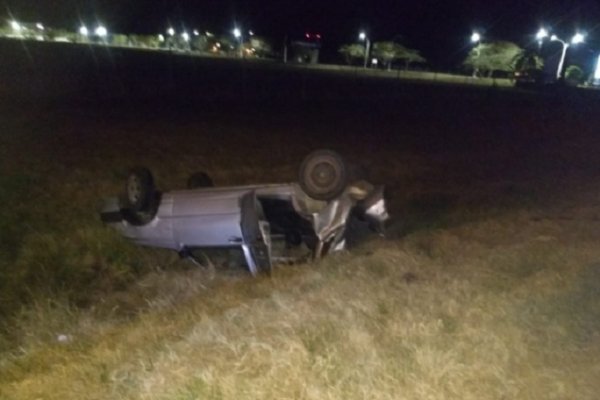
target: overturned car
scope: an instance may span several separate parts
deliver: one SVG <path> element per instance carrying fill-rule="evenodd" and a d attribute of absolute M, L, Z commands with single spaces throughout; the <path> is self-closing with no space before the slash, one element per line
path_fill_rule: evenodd
<path fill-rule="evenodd" d="M 105 199 L 100 218 L 137 244 L 175 250 L 185 257 L 197 258 L 198 250 L 209 249 L 236 248 L 241 250 L 246 265 L 253 276 L 262 271 L 269 272 L 274 261 L 285 257 L 278 257 L 276 249 L 296 247 L 303 246 L 317 259 L 328 252 L 344 249 L 348 225 L 351 219 L 359 220 L 376 232 L 383 233 L 384 222 L 389 218 L 385 203 L 383 186 L 375 186 L 363 180 L 353 179 L 340 155 L 330 150 L 317 150 L 306 157 L 301 164 L 298 183 L 214 187 L 210 178 L 204 172 L 191 175 L 186 190 L 162 192 L 156 189 L 152 175 L 148 169 L 140 167 L 131 170 L 122 195 Z"/>

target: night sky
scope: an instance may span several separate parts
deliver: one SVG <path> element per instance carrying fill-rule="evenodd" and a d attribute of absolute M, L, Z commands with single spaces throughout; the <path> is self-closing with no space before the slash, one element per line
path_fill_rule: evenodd
<path fill-rule="evenodd" d="M 157 1 L 129 0 L 4 0 L 4 14 L 7 19 L 10 13 L 17 19 L 24 21 L 40 21 L 48 25 L 76 30 L 80 20 L 91 25 L 96 20 L 105 23 L 110 31 L 128 33 L 152 33 L 163 32 L 169 24 L 181 28 L 208 30 L 224 33 L 230 31 L 235 21 L 245 29 L 252 29 L 258 34 L 268 37 L 276 48 L 280 47 L 285 35 L 300 34 L 308 29 L 323 34 L 323 59 L 334 62 L 337 48 L 342 44 L 355 41 L 359 30 L 367 29 L 373 41 L 394 39 L 422 51 L 432 66 L 439 68 L 451 68 L 462 59 L 469 46 L 468 38 L 473 29 L 478 29 L 489 39 L 505 39 L 514 41 L 523 46 L 533 41 L 533 35 L 542 24 L 553 28 L 555 32 L 564 37 L 570 36 L 577 28 L 589 33 L 588 46 L 599 47 L 600 41 L 600 2 L 592 0 L 567 1 L 547 0 L 494 1 L 474 0 L 457 1 L 427 0 L 403 1 L 381 0 L 354 1 L 278 0 L 223 0 L 219 1 L 167 0 Z"/>

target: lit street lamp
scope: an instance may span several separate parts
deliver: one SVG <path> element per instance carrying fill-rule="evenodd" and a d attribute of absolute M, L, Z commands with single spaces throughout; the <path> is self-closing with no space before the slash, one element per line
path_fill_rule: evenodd
<path fill-rule="evenodd" d="M 480 47 L 480 43 L 482 39 L 481 35 L 477 32 L 475 32 L 477 31 L 473 32 L 470 38 L 471 44 L 472 42 L 475 46 L 474 48 L 476 52 L 475 57 L 477 59 L 479 59 L 481 50 Z M 477 78 L 478 69 L 475 65 L 474 67 L 473 72 L 473 78 Z"/>
<path fill-rule="evenodd" d="M 243 50 L 242 45 L 243 41 L 242 34 L 241 30 L 237 27 L 235 27 L 232 32 L 234 36 L 238 41 L 239 43 L 239 47 L 240 57 L 243 57 Z"/>
<path fill-rule="evenodd" d="M 175 35 L 175 31 L 174 28 L 170 27 L 169 27 L 167 31 L 167 32 L 169 36 L 173 36 Z"/>
<path fill-rule="evenodd" d="M 108 33 L 106 27 L 105 27 L 101 25 L 95 29 L 95 35 L 99 37 L 104 38 L 106 37 Z"/>
<path fill-rule="evenodd" d="M 536 39 L 540 41 L 547 37 L 548 37 L 548 31 L 544 28 L 540 28 L 536 35 Z"/>
<path fill-rule="evenodd" d="M 239 39 L 241 36 L 241 31 L 238 27 L 234 28 L 233 33 L 234 37 L 237 39 Z"/>
<path fill-rule="evenodd" d="M 575 45 L 578 44 L 583 43 L 585 39 L 584 35 L 580 33 L 576 33 L 572 38 L 570 43 L 567 42 L 559 38 L 555 35 L 551 36 L 550 40 L 560 42 L 562 45 L 562 52 L 559 64 L 557 70 L 557 76 L 556 74 L 557 80 L 561 78 L 563 68 L 567 50 L 571 44 Z"/>
<path fill-rule="evenodd" d="M 38 22 L 37 24 L 36 22 L 36 28 L 43 31 L 45 29 L 43 25 L 43 24 Z"/>
<path fill-rule="evenodd" d="M 576 33 L 573 37 L 571 41 L 572 44 L 576 44 L 583 43 L 585 39 L 585 37 L 584 35 L 580 33 Z"/>
<path fill-rule="evenodd" d="M 20 24 L 16 21 L 14 21 L 14 20 L 10 22 L 11 28 L 16 32 L 20 32 L 22 28 Z"/>
<path fill-rule="evenodd" d="M 190 36 L 187 31 L 183 31 L 181 34 L 181 38 L 183 41 L 184 42 L 183 46 L 180 46 L 180 48 L 185 49 L 183 50 L 190 51 L 191 50 L 190 41 Z"/>
<path fill-rule="evenodd" d="M 548 32 L 544 27 L 540 28 L 536 35 L 536 38 L 538 42 L 539 47 L 540 51 L 542 46 L 543 41 L 547 36 L 548 38 Z"/>
<path fill-rule="evenodd" d="M 79 29 L 79 34 L 83 36 L 87 37 L 89 33 L 88 28 L 84 25 L 82 25 Z"/>
<path fill-rule="evenodd" d="M 368 61 L 370 49 L 370 44 L 371 44 L 369 39 L 364 31 L 359 32 L 359 40 L 364 41 L 365 43 L 365 47 L 364 64 L 363 68 L 367 68 Z"/>

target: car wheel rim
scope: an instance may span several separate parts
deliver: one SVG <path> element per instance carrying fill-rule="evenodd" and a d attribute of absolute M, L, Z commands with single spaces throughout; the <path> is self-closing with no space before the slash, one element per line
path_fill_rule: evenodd
<path fill-rule="evenodd" d="M 336 178 L 336 170 L 332 164 L 326 162 L 322 162 L 314 166 L 311 176 L 311 180 L 316 188 L 321 189 L 326 189 L 330 187 Z"/>

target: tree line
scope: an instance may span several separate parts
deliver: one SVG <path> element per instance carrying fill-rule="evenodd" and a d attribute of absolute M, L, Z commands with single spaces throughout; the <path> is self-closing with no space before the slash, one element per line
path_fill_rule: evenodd
<path fill-rule="evenodd" d="M 392 63 L 398 60 L 403 61 L 405 70 L 409 68 L 412 63 L 425 63 L 426 59 L 422 56 L 418 50 L 412 49 L 398 43 L 390 41 L 384 41 L 382 42 L 375 42 L 369 54 L 369 56 L 381 61 L 388 70 L 392 68 Z M 346 61 L 349 65 L 360 63 L 364 60 L 366 53 L 366 47 L 361 44 L 347 44 L 340 47 L 339 51 L 344 57 Z"/>
<path fill-rule="evenodd" d="M 511 76 L 514 71 L 539 70 L 543 69 L 543 60 L 535 51 L 524 49 L 511 41 L 491 41 L 476 44 L 461 63 L 463 69 L 471 72 L 474 77 Z M 406 71 L 412 64 L 424 64 L 428 62 L 418 50 L 410 48 L 402 44 L 391 41 L 374 42 L 368 56 L 377 60 L 382 63 L 384 68 L 391 69 L 394 63 L 399 63 Z M 362 65 L 365 58 L 366 47 L 362 42 L 342 45 L 338 50 L 348 65 Z M 566 69 L 566 79 L 584 74 L 578 66 L 571 66 Z"/>

